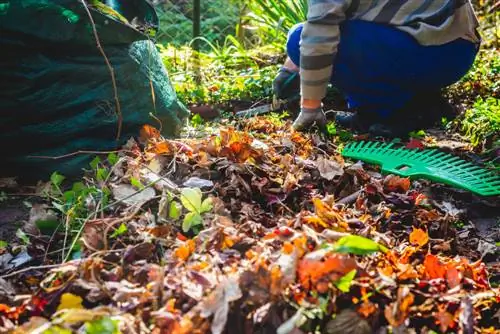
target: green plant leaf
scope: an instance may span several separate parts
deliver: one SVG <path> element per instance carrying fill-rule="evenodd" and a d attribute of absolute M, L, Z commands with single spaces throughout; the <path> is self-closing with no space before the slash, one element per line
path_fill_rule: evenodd
<path fill-rule="evenodd" d="M 212 203 L 212 199 L 210 198 L 206 198 L 202 203 L 200 209 L 200 213 L 209 212 L 213 207 Z"/>
<path fill-rule="evenodd" d="M 130 181 L 132 186 L 138 189 L 139 190 L 140 190 L 144 189 L 144 185 L 140 182 L 141 181 L 133 177 L 131 177 Z"/>
<path fill-rule="evenodd" d="M 111 238 L 115 238 L 126 233 L 128 230 L 127 226 L 123 223 L 111 234 Z"/>
<path fill-rule="evenodd" d="M 183 232 L 187 232 L 194 226 L 198 225 L 202 223 L 202 219 L 201 215 L 195 212 L 190 212 L 185 215 L 183 222 L 182 227 Z"/>
<path fill-rule="evenodd" d="M 97 180 L 102 181 L 103 181 L 108 177 L 110 172 L 105 168 L 98 168 L 96 172 L 96 176 Z"/>
<path fill-rule="evenodd" d="M 53 172 L 50 178 L 50 179 L 52 183 L 55 187 L 59 187 L 61 184 L 65 179 L 65 177 L 57 172 Z"/>
<path fill-rule="evenodd" d="M 173 201 L 172 201 L 169 206 L 169 218 L 170 218 L 175 220 L 179 218 L 181 214 L 182 208 L 181 204 L 177 202 Z"/>
<path fill-rule="evenodd" d="M 53 326 L 42 332 L 44 334 L 70 334 L 73 332 L 70 330 L 66 329 L 62 327 L 57 326 Z"/>
<path fill-rule="evenodd" d="M 6 241 L 0 240 L 0 248 L 5 248 L 9 245 L 8 244 Z"/>
<path fill-rule="evenodd" d="M 116 320 L 113 320 L 108 317 L 105 317 L 91 322 L 87 322 L 85 325 L 85 333 L 88 334 L 118 334 L 119 332 L 118 325 Z"/>
<path fill-rule="evenodd" d="M 72 191 L 76 192 L 74 193 L 79 193 L 83 191 L 83 190 L 87 188 L 83 183 L 84 182 L 75 182 L 72 187 Z"/>
<path fill-rule="evenodd" d="M 180 199 L 182 204 L 187 210 L 191 212 L 195 212 L 199 214 L 200 212 L 202 201 L 202 193 L 200 189 L 198 188 L 182 188 L 181 191 Z"/>
<path fill-rule="evenodd" d="M 333 251 L 340 253 L 345 253 L 359 255 L 364 255 L 373 253 L 379 251 L 386 252 L 387 250 L 384 246 L 380 245 L 372 240 L 367 238 L 355 235 L 351 235 L 340 238 L 333 246 Z"/>
<path fill-rule="evenodd" d="M 40 219 L 35 222 L 35 226 L 39 229 L 42 234 L 46 235 L 50 235 L 59 227 L 59 223 L 57 220 L 49 219 Z"/>
<path fill-rule="evenodd" d="M 107 159 L 111 166 L 113 166 L 118 162 L 119 158 L 117 154 L 113 152 L 108 154 Z"/>
<path fill-rule="evenodd" d="M 16 232 L 16 236 L 25 244 L 27 245 L 31 243 L 30 242 L 29 238 L 26 234 L 25 232 L 20 229 L 19 228 Z"/>
<path fill-rule="evenodd" d="M 194 126 L 198 126 L 203 124 L 204 122 L 202 118 L 199 114 L 195 114 L 191 119 L 191 124 Z"/>
<path fill-rule="evenodd" d="M 98 166 L 98 165 L 101 161 L 101 160 L 97 155 L 89 164 L 92 169 L 93 170 L 97 170 Z"/>
<path fill-rule="evenodd" d="M 341 291 L 345 293 L 348 293 L 352 284 L 352 282 L 356 274 L 356 269 L 354 269 L 339 279 L 338 281 L 334 282 L 335 286 Z"/>

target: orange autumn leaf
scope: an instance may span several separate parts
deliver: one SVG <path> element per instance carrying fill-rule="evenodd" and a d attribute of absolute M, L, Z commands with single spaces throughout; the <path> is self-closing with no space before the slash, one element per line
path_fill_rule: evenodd
<path fill-rule="evenodd" d="M 438 311 L 436 315 L 435 314 L 436 321 L 436 325 L 437 323 L 440 327 L 441 332 L 445 333 L 449 329 L 453 329 L 455 326 L 455 316 L 446 310 L 447 307 L 442 305 L 438 305 Z"/>
<path fill-rule="evenodd" d="M 394 175 L 388 175 L 384 181 L 384 188 L 386 191 L 393 192 L 399 192 L 404 193 L 408 191 L 410 187 L 411 184 L 409 178 L 402 178 L 398 176 Z"/>
<path fill-rule="evenodd" d="M 306 258 L 299 261 L 297 269 L 299 281 L 306 289 L 308 289 L 315 285 L 321 279 L 331 274 L 336 274 L 341 277 L 353 270 L 358 268 L 357 267 L 356 261 L 352 258 L 345 255 L 336 254 L 328 256 L 325 260 L 317 259 L 310 259 Z"/>
<path fill-rule="evenodd" d="M 245 253 L 245 257 L 250 260 L 254 259 L 259 255 L 256 252 L 250 249 L 251 250 L 246 251 Z"/>
<path fill-rule="evenodd" d="M 178 258 L 182 260 L 187 260 L 194 251 L 195 249 L 195 243 L 193 240 L 189 240 L 184 243 L 184 244 L 180 246 L 174 251 L 174 255 Z"/>
<path fill-rule="evenodd" d="M 396 277 L 400 280 L 403 280 L 414 279 L 418 277 L 418 273 L 415 269 L 411 264 L 402 264 L 402 263 L 397 265 L 397 268 L 399 272 Z"/>
<path fill-rule="evenodd" d="M 160 131 L 150 125 L 144 124 L 140 131 L 140 139 L 145 142 L 150 140 L 153 139 L 157 139 L 161 136 Z"/>
<path fill-rule="evenodd" d="M 358 307 L 357 311 L 359 314 L 365 318 L 367 318 L 371 316 L 372 314 L 376 312 L 377 308 L 377 304 L 375 304 L 369 301 L 365 301 Z"/>
<path fill-rule="evenodd" d="M 170 298 L 167 302 L 166 306 L 166 310 L 169 312 L 174 313 L 176 309 L 175 310 L 175 305 L 176 299 L 174 298 Z"/>
<path fill-rule="evenodd" d="M 460 285 L 462 279 L 460 271 L 451 263 L 447 266 L 446 274 L 446 278 L 449 288 L 452 289 Z"/>
<path fill-rule="evenodd" d="M 415 247 L 409 246 L 403 250 L 403 252 L 398 258 L 399 261 L 394 262 L 396 263 L 407 264 L 410 262 L 411 255 L 412 256 L 416 253 L 417 249 Z"/>
<path fill-rule="evenodd" d="M 166 141 L 164 141 L 153 145 L 153 152 L 157 154 L 166 154 L 171 152 L 170 144 Z"/>
<path fill-rule="evenodd" d="M 286 242 L 283 244 L 282 251 L 285 254 L 289 254 L 293 253 L 293 252 L 295 248 L 290 242 Z"/>
<path fill-rule="evenodd" d="M 424 275 L 427 279 L 431 279 L 444 278 L 446 273 L 446 268 L 444 264 L 439 260 L 437 256 L 431 254 L 427 254 L 426 256 L 423 264 L 424 268 Z"/>
<path fill-rule="evenodd" d="M 386 318 L 390 325 L 394 327 L 398 327 L 403 324 L 409 315 L 410 308 L 414 302 L 414 296 L 407 287 L 402 287 L 404 288 L 399 288 L 398 292 L 397 301 L 390 304 L 386 306 L 384 310 L 384 314 Z"/>
<path fill-rule="evenodd" d="M 334 209 L 329 205 L 324 202 L 318 198 L 313 198 L 312 201 L 314 205 L 316 217 L 314 216 L 305 217 L 304 219 L 306 223 L 320 227 L 326 228 L 340 225 L 343 221 L 343 217 Z"/>
<path fill-rule="evenodd" d="M 421 247 L 428 243 L 429 239 L 428 233 L 425 231 L 421 229 L 417 228 L 413 228 L 413 230 L 410 234 L 409 238 L 410 242 L 412 245 L 416 245 Z"/>
<path fill-rule="evenodd" d="M 293 244 L 297 250 L 298 254 L 299 259 L 300 258 L 308 251 L 307 238 L 308 237 L 302 236 L 298 237 L 293 240 Z"/>

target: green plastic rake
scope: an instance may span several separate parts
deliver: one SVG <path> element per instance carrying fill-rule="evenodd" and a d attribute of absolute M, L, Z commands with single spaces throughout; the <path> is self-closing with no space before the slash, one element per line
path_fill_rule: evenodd
<path fill-rule="evenodd" d="M 382 172 L 394 174 L 405 177 L 416 178 L 424 178 L 429 180 L 446 184 L 459 188 L 467 190 L 482 196 L 491 196 L 500 195 L 500 175 L 492 171 L 486 170 L 469 162 L 463 160 L 458 157 L 442 152 L 436 149 L 427 149 L 423 150 L 413 149 L 409 149 L 402 147 L 394 147 L 394 143 L 368 142 L 360 141 L 347 144 L 341 153 L 345 157 L 361 160 L 370 163 L 381 165 Z"/>

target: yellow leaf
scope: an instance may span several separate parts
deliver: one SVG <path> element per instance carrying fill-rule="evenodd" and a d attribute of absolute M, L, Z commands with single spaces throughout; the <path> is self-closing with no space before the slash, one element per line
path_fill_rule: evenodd
<path fill-rule="evenodd" d="M 83 308 L 82 303 L 82 298 L 73 294 L 69 293 L 64 293 L 61 297 L 60 303 L 57 309 L 57 311 L 59 311 L 65 309 L 81 309 Z"/>

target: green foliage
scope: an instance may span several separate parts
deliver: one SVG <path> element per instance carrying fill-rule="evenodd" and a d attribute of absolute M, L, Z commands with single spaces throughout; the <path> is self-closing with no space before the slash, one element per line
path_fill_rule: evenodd
<path fill-rule="evenodd" d="M 131 177 L 130 179 L 131 185 L 135 188 L 139 190 L 141 190 L 145 188 L 143 184 L 138 179 L 134 177 Z"/>
<path fill-rule="evenodd" d="M 188 232 L 192 228 L 202 224 L 202 214 L 208 212 L 212 209 L 212 202 L 211 198 L 207 198 L 204 200 L 202 200 L 202 191 L 198 188 L 182 188 L 180 196 L 180 200 L 183 206 L 188 212 L 185 216 L 182 224 L 182 228 L 184 232 Z"/>
<path fill-rule="evenodd" d="M 97 157 L 92 160 L 89 164 L 93 177 L 85 179 L 85 182 L 76 182 L 71 185 L 64 185 L 65 177 L 59 173 L 55 172 L 51 175 L 49 187 L 45 189 L 44 194 L 51 202 L 52 207 L 63 216 L 62 221 L 66 222 L 64 225 L 65 229 L 64 233 L 71 238 L 77 237 L 83 224 L 94 211 L 107 205 L 111 196 L 111 192 L 106 184 L 111 172 L 111 167 L 118 162 L 118 157 L 114 154 L 110 154 L 104 161 Z M 44 233 L 53 233 L 59 225 L 56 221 L 48 220 L 41 220 L 36 223 L 37 227 Z M 114 237 L 119 236 L 123 231 L 123 227 L 120 226 L 115 232 Z M 79 250 L 75 247 L 70 251 L 74 254 Z"/>
<path fill-rule="evenodd" d="M 29 245 L 30 243 L 29 237 L 27 236 L 25 232 L 20 229 L 19 228 L 16 232 L 16 235 L 25 245 Z"/>
<path fill-rule="evenodd" d="M 367 238 L 355 235 L 350 235 L 340 238 L 333 246 L 333 250 L 338 253 L 343 253 L 359 255 L 366 255 L 380 251 L 385 252 L 388 250 L 385 247 Z"/>
<path fill-rule="evenodd" d="M 345 293 L 348 293 L 352 284 L 353 279 L 356 275 L 356 269 L 354 269 L 339 279 L 338 281 L 334 282 L 334 285 L 341 291 Z"/>
<path fill-rule="evenodd" d="M 201 126 L 204 122 L 202 118 L 199 114 L 195 114 L 190 120 L 192 126 L 194 127 Z"/>
<path fill-rule="evenodd" d="M 229 43 L 237 41 L 233 38 L 228 38 L 229 44 L 223 46 L 224 50 L 217 50 L 217 44 L 211 44 L 214 50 L 207 53 L 199 53 L 199 73 L 201 77 L 201 84 L 197 83 L 195 79 L 194 52 L 189 46 L 178 49 L 171 47 L 158 46 L 165 65 L 170 74 L 170 78 L 180 101 L 187 105 L 200 104 L 218 105 L 223 108 L 229 106 L 236 101 L 250 102 L 268 99 L 272 96 L 272 82 L 278 70 L 278 66 L 274 65 L 261 68 L 257 65 L 262 61 L 254 52 L 246 51 L 240 46 Z"/>
<path fill-rule="evenodd" d="M 123 223 L 111 234 L 111 238 L 115 238 L 124 234 L 128 231 L 128 230 L 127 226 Z"/>
<path fill-rule="evenodd" d="M 85 332 L 83 333 L 90 334 L 119 334 L 120 332 L 118 326 L 118 320 L 113 320 L 108 317 L 104 317 L 104 318 L 90 322 L 85 323 Z"/>
<path fill-rule="evenodd" d="M 249 2 L 250 13 L 248 15 L 251 24 L 261 39 L 261 43 L 266 43 L 277 44 L 282 48 L 285 44 L 287 33 L 293 25 L 305 21 L 307 16 L 308 0 L 255 0 Z"/>
<path fill-rule="evenodd" d="M 498 136 L 500 132 L 500 99 L 492 97 L 485 99 L 479 97 L 476 101 L 471 109 L 467 110 L 461 123 L 461 129 L 467 138 L 468 137 L 472 145 L 476 147 L 480 145 L 486 140 L 490 138 L 497 141 L 497 145 L 500 139 Z"/>

